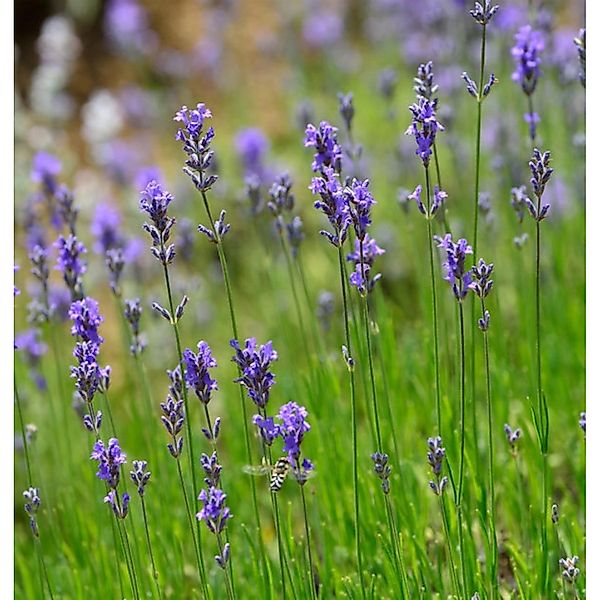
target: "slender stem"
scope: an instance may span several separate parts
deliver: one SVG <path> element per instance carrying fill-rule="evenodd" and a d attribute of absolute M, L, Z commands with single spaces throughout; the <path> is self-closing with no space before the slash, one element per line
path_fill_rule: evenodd
<path fill-rule="evenodd" d="M 54 600 L 53 590 L 51 585 L 48 572 L 42 550 L 41 541 L 38 536 L 34 542 L 38 554 L 38 558 L 42 568 L 43 575 L 49 595 L 51 600 Z M 43 592 L 43 584 L 42 586 L 42 594 Z"/>
<path fill-rule="evenodd" d="M 137 599 L 139 599 L 139 591 L 137 587 L 137 581 L 135 576 L 133 572 L 133 565 L 130 553 L 128 553 L 126 545 L 125 540 L 119 519 L 115 517 L 116 524 L 119 535 L 129 577 L 133 596 Z"/>
<path fill-rule="evenodd" d="M 233 581 L 230 579 L 227 564 L 224 569 L 227 593 L 229 599 L 232 600 L 235 598 L 235 593 L 233 587 Z M 217 543 L 219 551 L 220 556 L 223 556 L 223 545 L 220 533 L 216 535 Z"/>
<path fill-rule="evenodd" d="M 352 447 L 353 487 L 355 540 L 355 550 L 360 583 L 363 598 L 366 598 L 366 591 L 362 563 L 360 536 L 360 532 L 358 476 L 357 420 L 356 394 L 354 370 L 353 367 L 349 367 L 351 411 Z M 343 304 L 344 322 L 345 340 L 349 355 L 352 357 L 352 351 L 349 321 L 346 274 L 342 247 L 338 246 L 338 254 Z"/>
<path fill-rule="evenodd" d="M 456 569 L 453 556 L 453 552 L 449 527 L 447 511 L 443 495 L 440 495 L 440 505 L 442 516 L 449 557 L 451 574 L 456 596 L 459 600 L 460 596 L 460 588 L 456 572 Z"/>
<path fill-rule="evenodd" d="M 203 590 L 203 595 L 205 599 L 209 598 L 207 587 L 204 563 L 200 548 L 200 539 L 197 540 L 195 535 L 193 519 L 189 503 L 181 466 L 179 458 L 176 458 L 178 473 L 187 514 L 190 531 L 195 548 L 195 556 Z M 200 531 L 198 527 L 198 533 L 200 536 Z"/>
<path fill-rule="evenodd" d="M 205 192 L 201 191 L 202 199 L 209 222 L 217 247 L 218 256 L 226 291 L 232 333 L 234 339 L 239 340 L 237 323 L 233 301 L 233 297 L 227 262 L 221 237 L 217 231 L 208 200 Z M 260 516 L 256 492 L 256 485 L 254 479 L 251 479 L 251 487 L 254 513 L 261 552 L 263 571 L 265 582 L 269 582 L 269 572 L 266 560 L 266 554 L 262 532 Z M 248 464 L 252 464 L 252 456 L 248 426 L 248 419 L 246 405 L 242 388 L 238 385 L 240 403 L 242 411 L 242 415 L 246 450 L 246 457 Z M 238 364 L 238 372 L 241 377 L 241 371 Z"/>
<path fill-rule="evenodd" d="M 494 469 L 493 430 L 493 415 L 491 385 L 489 353 L 489 346 L 488 331 L 483 331 L 483 338 L 486 380 L 487 405 L 488 421 L 488 453 L 489 459 L 488 470 L 489 478 L 490 508 L 489 523 L 491 538 L 492 561 L 491 564 L 491 598 L 498 598 L 498 581 L 497 577 L 498 559 L 498 551 L 496 527 Z M 482 315 L 485 315 L 485 303 L 482 297 L 481 303 L 482 311 Z"/>
<path fill-rule="evenodd" d="M 459 546 L 459 550 L 461 562 L 461 566 L 463 587 L 463 597 L 467 599 L 469 590 L 468 588 L 466 566 L 466 560 L 463 527 L 462 511 L 462 507 L 460 504 L 457 508 L 458 520 Z"/>
<path fill-rule="evenodd" d="M 153 579 L 154 579 L 156 587 L 159 600 L 162 600 L 162 593 L 159 581 L 158 571 L 156 565 L 150 536 L 146 509 L 144 495 L 140 496 L 145 531 L 149 554 L 151 561 Z"/>
<path fill-rule="evenodd" d="M 375 424 L 377 441 L 377 450 L 381 452 L 382 450 L 382 438 L 380 425 L 376 386 L 373 361 L 371 344 L 370 319 L 367 295 L 366 293 L 362 296 L 363 306 L 364 322 L 369 368 L 373 406 Z M 361 242 L 361 255 L 362 253 L 362 240 Z"/>
<path fill-rule="evenodd" d="M 314 570 L 311 546 L 310 531 L 308 520 L 308 516 L 305 496 L 304 485 L 300 484 L 302 500 L 304 519 L 305 531 L 307 543 L 309 570 L 309 582 L 311 593 L 311 599 L 316 600 L 318 594 L 315 589 L 315 585 Z"/>
<path fill-rule="evenodd" d="M 116 569 L 118 575 L 120 594 L 120 598 L 125 598 L 125 594 L 123 580 L 121 572 L 118 550 L 118 542 L 116 532 L 115 520 L 109 515 L 110 518 L 111 528 L 115 553 Z"/>
<path fill-rule="evenodd" d="M 536 132 L 535 115 L 533 103 L 533 95 L 528 93 L 527 97 L 528 101 L 529 123 L 529 133 L 532 144 L 535 144 L 536 136 Z"/>
<path fill-rule="evenodd" d="M 123 531 L 126 549 L 127 553 L 128 553 L 132 571 L 136 592 L 136 596 L 139 597 L 139 591 L 137 579 L 137 575 L 135 567 L 135 563 L 134 561 L 128 534 L 127 531 L 127 526 L 124 520 L 122 524 L 123 528 Z M 117 503 L 118 501 L 118 495 L 117 497 Z"/>
<path fill-rule="evenodd" d="M 14 390 L 15 402 L 17 409 L 22 438 L 23 440 L 23 446 L 27 471 L 28 477 L 28 482 L 29 488 L 33 486 L 32 470 L 29 452 L 29 445 L 26 434 L 20 398 L 17 387 L 16 375 L 14 375 Z"/>
<path fill-rule="evenodd" d="M 430 275 L 432 295 L 432 314 L 434 346 L 434 370 L 435 384 L 436 406 L 436 413 L 438 434 L 443 437 L 442 430 L 441 398 L 440 383 L 439 360 L 439 337 L 437 307 L 437 295 L 436 291 L 432 228 L 430 219 L 427 219 L 427 234 L 428 238 L 427 243 L 429 249 Z M 429 172 L 429 167 L 425 166 L 427 212 L 429 215 L 431 203 L 431 196 Z"/>
<path fill-rule="evenodd" d="M 464 313 L 462 304 L 459 300 L 459 328 L 460 350 L 460 384 L 459 388 L 460 404 L 460 434 L 461 438 L 460 445 L 460 456 L 459 469 L 458 488 L 457 503 L 459 507 L 461 506 L 463 489 L 464 473 L 465 437 L 465 345 L 464 322 Z"/>
<path fill-rule="evenodd" d="M 408 587 L 406 584 L 406 577 L 401 555 L 398 549 L 397 543 L 398 537 L 394 521 L 390 499 L 388 494 L 384 494 L 384 497 L 388 522 L 388 526 L 390 533 L 390 539 L 394 561 L 394 566 L 397 576 L 401 594 L 403 598 L 408 597 Z"/>

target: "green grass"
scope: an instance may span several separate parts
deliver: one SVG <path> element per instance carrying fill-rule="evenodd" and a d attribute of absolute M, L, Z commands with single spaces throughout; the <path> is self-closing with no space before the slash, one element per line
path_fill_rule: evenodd
<path fill-rule="evenodd" d="M 227 191 L 221 199 L 209 193 L 212 211 L 225 207 L 233 229 L 224 240 L 241 338 L 272 339 L 279 356 L 268 413 L 292 399 L 308 408 L 311 427 L 303 446 L 319 474 L 305 485 L 313 558 L 322 598 L 361 598 L 354 548 L 351 408 L 346 367 L 341 352 L 344 336 L 336 251 L 317 234 L 321 221 L 308 194 L 311 154 L 302 148 L 300 131 L 291 129 L 275 138 L 271 154 L 294 174 L 298 210 L 305 221 L 306 239 L 293 269 L 304 329 L 300 327 L 286 262 L 266 211 L 254 221 L 234 199 L 241 180 L 233 167 L 232 131 L 238 124 L 240 99 L 230 98 L 212 109 Z M 413 204 L 407 214 L 396 204 L 396 186 L 412 188 L 424 178 L 416 156 L 397 161 L 394 146 L 409 122 L 410 69 L 403 67 L 396 101 L 397 121 L 387 120 L 385 103 L 373 93 L 373 79 L 383 57 L 365 53 L 365 76 L 340 76 L 330 64 L 308 65 L 286 101 L 307 95 L 315 100 L 318 116 L 336 121 L 335 92 L 343 88 L 355 92 L 355 139 L 363 145 L 375 199 L 373 234 L 387 251 L 377 265 L 384 277 L 370 299 L 376 389 L 380 407 L 383 446 L 392 466 L 390 501 L 410 598 L 448 598 L 454 589 L 439 502 L 428 487 L 427 437 L 436 433 L 436 421 L 426 226 Z M 491 193 L 494 223 L 480 219 L 478 254 L 495 265 L 495 286 L 487 304 L 492 316 L 489 343 L 494 422 L 494 474 L 501 597 L 542 598 L 540 537 L 542 462 L 529 406 L 536 403 L 534 274 L 534 224 L 528 215 L 520 227 L 509 204 L 511 187 L 528 181 L 525 98 L 510 80 L 510 64 L 490 61 L 501 82 L 484 105 L 483 129 L 498 121 L 513 133 L 494 149 L 483 141 L 481 189 Z M 565 182 L 564 212 L 554 206 L 542 227 L 542 376 L 550 414 L 549 497 L 561 507 L 558 526 L 548 525 L 550 587 L 554 596 L 564 594 L 557 559 L 578 553 L 583 567 L 576 587 L 580 598 L 585 595 L 585 441 L 576 421 L 584 408 L 585 354 L 583 152 L 572 145 L 573 131 L 564 116 L 564 105 L 582 99 L 579 88 L 564 97 L 550 72 L 536 94 L 542 149 L 552 150 L 555 175 Z M 49 389 L 39 392 L 20 356 L 16 358 L 15 379 L 26 423 L 36 423 L 39 433 L 29 448 L 33 485 L 39 486 L 43 504 L 38 518 L 43 553 L 55 598 L 117 598 L 122 580 L 126 598 L 132 598 L 125 561 L 115 549 L 109 509 L 102 503 L 104 489 L 89 458 L 93 440 L 70 407 L 73 384 L 68 375 L 73 343 L 66 324 L 52 324 L 56 342 L 40 363 Z M 150 535 L 164 598 L 200 598 L 200 584 L 174 460 L 169 456 L 158 407 L 168 391 L 165 370 L 176 365 L 176 350 L 168 322 L 146 310 L 141 325 L 150 342 L 141 359 L 149 375 L 150 411 L 139 365 L 129 354 L 100 258 L 91 254 L 86 292 L 98 299 L 104 316 L 102 360 L 114 368 L 109 394 L 117 435 L 129 459 L 147 459 L 153 475 L 146 496 Z M 210 406 L 211 416 L 223 418 L 218 450 L 229 504 L 234 516 L 228 528 L 237 598 L 281 598 L 277 541 L 266 477 L 256 481 L 262 532 L 255 531 L 250 477 L 241 471 L 246 462 L 243 424 L 229 342 L 231 336 L 226 298 L 215 248 L 198 235 L 192 262 L 176 259 L 172 267 L 175 302 L 186 292 L 191 299 L 180 325 L 183 347 L 194 347 L 201 338 L 209 342 L 220 364 L 214 373 L 220 388 Z M 459 556 L 456 513 L 450 487 L 444 495 L 459 586 L 464 562 L 469 593 L 489 597 L 489 555 L 486 508 L 488 488 L 485 378 L 482 339 L 476 327 L 472 340 L 470 300 L 465 304 L 467 360 L 475 343 L 474 398 L 467 368 L 467 446 L 463 511 L 465 551 Z M 356 370 L 361 548 L 368 597 L 402 598 L 383 497 L 369 457 L 376 448 L 364 330 L 359 319 L 351 325 Z M 463 90 L 439 100 L 455 109 L 452 124 L 437 140 L 451 228 L 455 237 L 471 235 L 474 174 L 475 103 Z M 444 443 L 456 478 L 459 452 L 459 407 L 456 303 L 436 264 L 440 334 L 440 366 Z M 39 567 L 19 491 L 29 486 L 23 451 L 15 451 L 15 597 L 41 598 Z M 289 479 L 279 495 L 284 544 L 296 598 L 310 598 L 301 489 Z M 142 597 L 156 597 L 139 501 L 127 476 L 126 485 L 133 498 L 126 523 Z M 182 155 L 175 143 L 168 142 L 169 189 L 182 189 L 171 207 L 172 217 L 206 223 L 202 204 L 178 170 Z M 149 258 L 141 273 L 125 272 L 124 295 L 167 305 L 159 264 Z M 211 598 L 225 598 L 225 578 L 213 560 L 217 542 L 201 524 L 203 553 Z M 317 293 L 325 288 L 337 295 L 331 330 L 320 329 L 314 314 Z M 130 231 L 142 229 L 135 189 L 115 189 Z M 196 454 L 212 450 L 200 431 L 205 419 L 197 399 L 190 394 L 190 417 Z M 524 431 L 516 458 L 512 456 L 501 427 L 505 422 Z M 26 291 L 27 260 L 19 244 L 17 285 Z M 16 298 L 16 329 L 25 328 L 25 294 Z M 271 582 L 264 581 L 259 538 L 263 541 Z M 525 230 L 529 242 L 519 251 L 511 240 Z M 297 268 L 303 269 L 311 306 L 306 300 Z M 261 444 L 252 436 L 252 453 L 258 465 Z M 190 493 L 191 477 L 185 456 L 181 463 Z M 491 169 L 496 155 L 506 159 L 503 169 Z M 104 420 L 102 437 L 113 435 L 109 419 Z M 355 290 L 350 290 L 357 318 L 361 311 Z M 26 176 L 28 164 L 17 164 L 17 177 Z M 245 396 L 249 416 L 256 411 Z M 81 217 L 84 224 L 91 215 L 86 208 Z M 169 141 L 172 130 L 158 132 Z M 84 225 L 82 240 L 91 245 Z"/>

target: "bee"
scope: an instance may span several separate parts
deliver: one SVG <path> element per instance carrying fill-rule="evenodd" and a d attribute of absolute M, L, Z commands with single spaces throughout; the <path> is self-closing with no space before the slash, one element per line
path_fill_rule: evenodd
<path fill-rule="evenodd" d="M 276 493 L 280 491 L 287 476 L 291 469 L 290 461 L 287 456 L 282 456 L 273 465 L 266 463 L 263 458 L 263 463 L 259 466 L 254 466 L 248 465 L 243 467 L 244 472 L 251 475 L 261 475 L 270 474 L 269 488 L 272 492 Z M 313 476 L 315 472 L 311 472 L 308 476 Z"/>

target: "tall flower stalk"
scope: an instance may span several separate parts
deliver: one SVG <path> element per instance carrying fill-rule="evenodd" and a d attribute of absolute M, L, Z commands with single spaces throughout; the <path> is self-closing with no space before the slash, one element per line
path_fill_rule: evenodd
<path fill-rule="evenodd" d="M 481 308 L 481 316 L 478 320 L 478 324 L 483 336 L 483 340 L 485 371 L 488 430 L 488 445 L 489 507 L 488 523 L 490 540 L 491 554 L 490 584 L 492 598 L 498 598 L 498 553 L 496 525 L 494 470 L 493 418 L 492 395 L 490 369 L 488 332 L 490 323 L 490 314 L 486 307 L 486 299 L 493 286 L 493 281 L 491 277 L 494 267 L 493 263 L 487 264 L 482 258 L 472 270 L 473 281 L 468 286 L 480 300 Z"/>
<path fill-rule="evenodd" d="M 532 410 L 533 417 L 543 462 L 542 483 L 542 496 L 543 500 L 542 515 L 542 578 L 544 592 L 546 592 L 549 584 L 548 561 L 548 543 L 547 534 L 549 501 L 548 492 L 548 472 L 549 416 L 548 409 L 542 383 L 541 321 L 541 301 L 540 284 L 541 262 L 541 222 L 547 217 L 551 204 L 544 204 L 542 200 L 545 189 L 554 171 L 550 166 L 551 155 L 549 151 L 542 153 L 539 149 L 535 148 L 529 164 L 531 175 L 530 181 L 535 198 L 535 202 L 525 196 L 524 201 L 531 217 L 535 223 L 536 231 L 535 306 L 535 328 L 536 332 L 535 341 L 537 404 L 537 408 Z"/>
<path fill-rule="evenodd" d="M 357 408 L 354 363 L 349 322 L 349 301 L 343 247 L 351 221 L 347 205 L 343 197 L 342 186 L 339 180 L 342 166 L 342 150 L 337 140 L 337 129 L 324 120 L 317 127 L 308 123 L 305 133 L 304 146 L 314 148 L 315 152 L 313 157 L 312 170 L 315 174 L 309 188 L 313 195 L 318 197 L 313 206 L 323 212 L 330 224 L 332 231 L 323 230 L 319 232 L 337 249 L 341 291 L 342 293 L 345 342 L 342 348 L 344 358 L 348 371 L 350 393 L 352 453 L 353 489 L 355 543 L 355 553 L 362 596 L 366 598 L 366 587 L 362 565 L 360 511 L 358 480 Z"/>
<path fill-rule="evenodd" d="M 431 288 L 433 339 L 434 357 L 434 372 L 437 426 L 438 432 L 442 434 L 442 424 L 439 351 L 439 329 L 433 246 L 433 238 L 431 220 L 439 209 L 445 196 L 435 194 L 432 202 L 429 172 L 430 161 L 437 133 L 445 129 L 437 120 L 436 115 L 437 99 L 431 100 L 423 96 L 417 96 L 417 102 L 408 107 L 412 114 L 412 122 L 405 134 L 415 136 L 417 148 L 415 153 L 421 160 L 424 168 L 426 188 L 426 206 L 421 202 L 420 197 L 421 190 L 420 186 L 416 188 L 414 196 L 420 211 L 426 217 L 427 225 L 427 241 L 429 249 L 430 276 Z"/>
<path fill-rule="evenodd" d="M 206 236 L 208 240 L 216 245 L 220 265 L 226 291 L 232 335 L 233 339 L 239 339 L 239 335 L 227 262 L 222 240 L 231 227 L 225 221 L 225 210 L 221 211 L 218 219 L 214 220 L 206 193 L 210 190 L 217 180 L 217 175 L 209 172 L 213 159 L 212 141 L 215 135 L 213 127 L 204 130 L 205 120 L 212 117 L 212 112 L 202 103 L 198 103 L 196 109 L 189 109 L 184 105 L 175 115 L 173 120 L 182 124 L 176 134 L 176 140 L 181 142 L 187 157 L 183 171 L 189 177 L 201 196 L 208 221 L 210 226 L 198 225 L 198 231 Z M 247 419 L 247 413 L 242 391 L 240 390 L 239 398 L 242 411 L 247 460 L 252 463 L 252 456 Z M 253 506 L 257 532 L 262 532 L 255 483 L 252 479 L 251 486 Z M 268 571 L 263 539 L 259 534 L 264 580 L 268 582 Z"/>
<path fill-rule="evenodd" d="M 458 528 L 463 580 L 463 593 L 467 594 L 468 588 L 466 566 L 466 557 L 462 519 L 463 515 L 463 507 L 462 503 L 464 487 L 465 451 L 465 352 L 465 335 L 463 303 L 472 281 L 471 271 L 466 266 L 467 255 L 472 255 L 472 249 L 465 239 L 459 239 L 456 243 L 452 239 L 451 234 L 447 234 L 442 238 L 436 238 L 438 245 L 445 253 L 446 259 L 443 265 L 445 274 L 444 278 L 450 285 L 454 296 L 458 303 L 458 328 L 460 352 L 459 381 L 460 427 L 460 454 L 458 480 L 455 490 L 455 501 L 458 517 Z"/>

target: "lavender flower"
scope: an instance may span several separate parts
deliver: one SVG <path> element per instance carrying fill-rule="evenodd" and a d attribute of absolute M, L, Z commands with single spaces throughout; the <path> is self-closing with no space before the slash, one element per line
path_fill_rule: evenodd
<path fill-rule="evenodd" d="M 472 249 L 468 244 L 466 240 L 461 238 L 457 243 L 453 242 L 451 234 L 446 234 L 443 238 L 435 237 L 439 247 L 443 249 L 446 253 L 446 260 L 443 264 L 445 272 L 444 279 L 449 282 L 456 298 L 460 303 L 465 298 L 472 280 L 471 272 L 465 265 L 467 255 L 472 253 Z"/>
<path fill-rule="evenodd" d="M 491 277 L 494 267 L 493 263 L 486 264 L 484 260 L 480 259 L 477 265 L 472 267 L 472 275 L 473 279 L 468 287 L 482 300 L 483 314 L 478 320 L 478 325 L 481 331 L 486 331 L 489 329 L 490 315 L 489 311 L 484 308 L 484 300 L 490 292 L 494 283 Z"/>
<path fill-rule="evenodd" d="M 376 452 L 370 456 L 374 464 L 374 472 L 381 481 L 381 486 L 385 495 L 389 494 L 390 488 L 389 478 L 391 474 L 391 468 L 388 464 L 388 455 L 384 453 Z"/>
<path fill-rule="evenodd" d="M 427 454 L 428 461 L 432 469 L 435 480 L 429 481 L 429 486 L 436 495 L 440 496 L 443 492 L 448 482 L 447 476 L 441 477 L 441 473 L 446 452 L 443 446 L 442 438 L 438 436 L 434 438 L 428 438 L 427 443 L 429 450 Z"/>
<path fill-rule="evenodd" d="M 140 497 L 143 497 L 145 492 L 145 488 L 149 481 L 151 476 L 151 472 L 147 470 L 147 462 L 140 460 L 132 460 L 133 469 L 130 473 L 131 481 L 137 486 L 137 490 Z"/>
<path fill-rule="evenodd" d="M 586 28 L 580 29 L 578 37 L 574 38 L 574 42 L 576 46 L 579 60 L 580 67 L 579 78 L 581 83 L 584 88 L 586 87 Z"/>
<path fill-rule="evenodd" d="M 320 200 L 314 201 L 314 207 L 322 211 L 328 219 L 333 228 L 333 233 L 323 230 L 319 232 L 328 239 L 330 243 L 336 247 L 341 247 L 346 239 L 348 227 L 350 226 L 351 220 L 348 205 L 345 199 L 342 188 L 339 181 L 339 174 L 335 172 L 333 168 L 329 167 L 322 168 L 321 176 L 313 178 L 309 188 L 314 196 L 320 196 Z"/>
<path fill-rule="evenodd" d="M 560 515 L 559 513 L 559 509 L 558 505 L 554 503 L 551 507 L 551 517 L 552 523 L 556 525 L 558 523 Z"/>
<path fill-rule="evenodd" d="M 419 156 L 422 161 L 424 166 L 428 167 L 437 132 L 444 131 L 444 127 L 437 121 L 436 114 L 437 100 L 430 100 L 422 96 L 419 96 L 416 103 L 412 104 L 409 108 L 413 116 L 412 122 L 405 134 L 414 136 L 417 146 L 415 153 Z"/>
<path fill-rule="evenodd" d="M 520 223 L 522 223 L 527 207 L 527 200 L 526 187 L 524 185 L 517 187 L 513 187 L 511 190 L 511 205 L 515 212 Z"/>
<path fill-rule="evenodd" d="M 216 451 L 212 451 L 214 452 L 209 456 L 203 452 L 200 458 L 200 463 L 204 471 L 205 475 L 204 481 L 208 487 L 219 487 L 222 467 L 218 462 L 218 456 Z"/>
<path fill-rule="evenodd" d="M 37 523 L 37 514 L 41 505 L 41 501 L 38 488 L 30 487 L 22 493 L 25 500 L 24 508 L 29 518 L 30 527 L 33 534 L 36 538 L 39 538 L 39 531 Z"/>
<path fill-rule="evenodd" d="M 366 234 L 362 244 L 358 238 L 355 239 L 355 247 L 354 252 L 347 255 L 347 260 L 353 262 L 355 268 L 353 272 L 350 276 L 350 283 L 359 290 L 360 294 L 370 293 L 381 276 L 380 272 L 374 276 L 370 275 L 374 262 L 376 257 L 385 253 L 385 250 L 381 248 L 377 245 L 376 241 Z"/>
<path fill-rule="evenodd" d="M 483 5 L 479 2 L 475 2 L 475 8 L 469 11 L 470 14 L 475 20 L 477 22 L 484 27 L 488 25 L 494 15 L 499 9 L 499 5 L 492 5 L 490 0 L 484 0 Z"/>
<path fill-rule="evenodd" d="M 105 255 L 107 251 L 112 249 L 121 248 L 123 243 L 119 230 L 121 219 L 121 215 L 115 207 L 107 203 L 99 203 L 96 208 L 91 226 L 91 233 L 96 239 L 94 247 L 94 251 L 100 254 Z"/>
<path fill-rule="evenodd" d="M 256 174 L 252 174 L 245 177 L 244 181 L 245 187 L 245 194 L 250 202 L 251 214 L 255 216 L 261 212 L 263 208 L 262 187 L 260 178 Z"/>
<path fill-rule="evenodd" d="M 275 384 L 275 375 L 269 370 L 272 363 L 278 359 L 278 354 L 273 348 L 271 340 L 259 347 L 255 338 L 245 339 L 245 348 L 241 348 L 237 340 L 231 340 L 230 345 L 236 352 L 232 359 L 239 367 L 242 376 L 234 381 L 245 387 L 251 400 L 261 409 L 265 409 L 269 399 L 270 389 Z"/>
<path fill-rule="evenodd" d="M 143 228 L 150 234 L 153 244 L 151 251 L 155 258 L 165 266 L 171 263 L 175 256 L 174 244 L 168 244 L 171 230 L 176 221 L 167 215 L 168 206 L 173 201 L 173 196 L 165 190 L 155 181 L 151 181 L 141 193 L 140 207 L 142 211 L 146 212 L 152 221 L 152 224 L 144 223 Z"/>
<path fill-rule="evenodd" d="M 64 280 L 71 293 L 73 299 L 79 299 L 83 296 L 82 285 L 82 275 L 87 271 L 87 266 L 81 255 L 88 251 L 85 247 L 75 236 L 69 235 L 66 239 L 61 234 L 53 246 L 58 249 L 57 265 L 55 268 L 61 272 Z"/>
<path fill-rule="evenodd" d="M 202 509 L 197 513 L 196 518 L 200 521 L 204 521 L 209 530 L 215 534 L 220 534 L 225 528 L 229 519 L 233 517 L 229 509 L 225 503 L 227 496 L 220 488 L 212 486 L 208 490 L 202 489 L 198 498 L 203 504 Z"/>
<path fill-rule="evenodd" d="M 71 329 L 71 335 L 78 337 L 83 341 L 90 342 L 100 345 L 104 340 L 98 333 L 98 327 L 104 320 L 99 311 L 99 305 L 92 297 L 86 297 L 72 303 L 69 312 L 69 316 L 73 323 Z"/>
<path fill-rule="evenodd" d="M 166 401 L 160 404 L 162 414 L 161 420 L 171 438 L 171 442 L 167 446 L 170 454 L 176 459 L 180 457 L 183 451 L 183 436 L 180 435 L 185 421 L 184 403 L 183 394 L 183 383 L 181 375 L 181 370 L 179 365 L 172 371 L 166 371 L 171 383 Z"/>
<path fill-rule="evenodd" d="M 353 95 L 351 92 L 346 94 L 340 93 L 337 94 L 338 102 L 338 109 L 346 127 L 347 131 L 351 130 L 352 121 L 355 113 L 355 110 L 353 104 Z"/>
<path fill-rule="evenodd" d="M 119 494 L 115 489 L 111 489 L 104 498 L 104 502 L 110 505 L 117 519 L 125 519 L 128 513 L 128 508 L 130 500 L 130 497 L 128 493 L 123 493 L 120 499 Z"/>
<path fill-rule="evenodd" d="M 56 176 L 61 172 L 61 162 L 54 156 L 45 152 L 37 152 L 33 160 L 33 165 L 31 173 L 31 179 L 36 183 L 41 183 L 48 194 L 54 194 L 58 186 Z"/>
<path fill-rule="evenodd" d="M 512 429 L 508 424 L 504 424 L 504 431 L 512 453 L 515 457 L 517 450 L 517 444 L 520 438 L 521 438 L 522 432 L 520 428 Z"/>
<path fill-rule="evenodd" d="M 197 189 L 203 193 L 210 189 L 217 179 L 217 175 L 208 173 L 213 159 L 214 153 L 210 146 L 215 134 L 212 126 L 204 133 L 204 121 L 212 117 L 212 112 L 202 103 L 198 103 L 196 109 L 188 109 L 185 105 L 176 113 L 174 120 L 184 124 L 178 129 L 175 139 L 183 143 L 183 149 L 188 157 L 183 170 L 191 179 Z"/>
<path fill-rule="evenodd" d="M 268 140 L 262 131 L 257 128 L 248 128 L 240 131 L 235 138 L 236 149 L 244 170 L 245 176 L 256 175 L 261 182 L 266 175 L 264 163 L 264 158 L 269 148 L 269 144 Z"/>
<path fill-rule="evenodd" d="M 193 390 L 201 402 L 206 405 L 210 402 L 212 392 L 218 389 L 217 381 L 210 377 L 209 369 L 216 367 L 217 363 L 213 356 L 210 348 L 205 341 L 200 341 L 197 346 L 198 352 L 196 355 L 191 349 L 186 348 L 183 353 L 183 360 L 185 364 L 185 378 L 187 387 Z"/>
<path fill-rule="evenodd" d="M 583 432 L 585 438 L 586 432 L 586 412 L 581 412 L 580 415 L 579 421 L 579 425 Z"/>
<path fill-rule="evenodd" d="M 559 566 L 562 570 L 561 574 L 564 580 L 568 583 L 574 585 L 576 580 L 580 573 L 580 569 L 576 566 L 579 561 L 579 557 L 575 555 L 576 556 L 571 557 L 561 558 L 559 561 Z"/>
<path fill-rule="evenodd" d="M 546 218 L 551 204 L 546 204 L 542 205 L 541 201 L 546 187 L 554 171 L 550 166 L 551 155 L 549 151 L 542 153 L 535 147 L 531 160 L 529 162 L 529 166 L 532 176 L 530 180 L 534 193 L 537 198 L 537 207 L 529 198 L 525 197 L 524 201 L 533 219 L 539 222 Z"/>
<path fill-rule="evenodd" d="M 126 463 L 126 456 L 122 451 L 117 438 L 110 438 L 106 447 L 102 440 L 96 441 L 90 458 L 98 462 L 98 469 L 96 476 L 101 480 L 105 481 L 109 487 L 114 490 L 118 487 L 120 476 L 120 466 Z"/>
<path fill-rule="evenodd" d="M 278 176 L 269 190 L 270 201 L 266 204 L 276 219 L 276 223 L 279 231 L 281 231 L 283 222 L 282 217 L 284 211 L 292 211 L 295 203 L 295 197 L 291 190 L 293 183 L 291 178 L 287 172 Z"/>
<path fill-rule="evenodd" d="M 55 192 L 54 196 L 56 201 L 57 209 L 57 214 L 68 227 L 71 235 L 76 235 L 76 223 L 79 212 L 74 203 L 74 195 L 65 185 L 61 185 Z"/>
<path fill-rule="evenodd" d="M 276 424 L 273 417 L 264 417 L 261 415 L 257 414 L 252 417 L 253 424 L 257 426 L 260 435 L 262 439 L 267 446 L 271 446 L 276 438 L 278 438 L 281 434 L 281 428 L 279 424 Z"/>
<path fill-rule="evenodd" d="M 413 193 L 406 196 L 407 200 L 413 200 L 417 205 L 418 210 L 428 219 L 432 219 L 437 213 L 444 203 L 448 196 L 446 192 L 442 190 L 436 184 L 434 187 L 434 196 L 429 211 L 421 199 L 422 189 L 422 185 L 417 185 Z"/>
<path fill-rule="evenodd" d="M 300 462 L 301 449 L 301 445 L 304 438 L 304 434 L 310 430 L 310 426 L 306 419 L 308 415 L 306 408 L 292 401 L 282 406 L 281 407 L 277 416 L 281 422 L 280 429 L 280 434 L 284 443 L 283 451 L 287 453 L 293 475 L 301 486 L 307 482 L 309 472 L 314 469 L 312 462 L 305 458 Z"/>
<path fill-rule="evenodd" d="M 529 24 L 521 27 L 515 36 L 515 44 L 511 51 L 512 56 L 515 63 L 515 70 L 512 75 L 512 80 L 520 85 L 523 91 L 527 96 L 531 96 L 535 90 L 541 72 L 540 67 L 542 61 L 540 55 L 544 49 L 544 41 L 541 32 L 533 30 Z"/>
<path fill-rule="evenodd" d="M 342 169 L 342 151 L 337 142 L 337 128 L 332 126 L 326 121 L 321 121 L 318 128 L 311 124 L 306 125 L 304 147 L 311 147 L 315 149 L 314 159 L 312 165 L 313 172 L 317 172 L 324 173 L 325 168 L 331 168 L 335 173 L 339 174 Z"/>
<path fill-rule="evenodd" d="M 139 299 L 132 300 L 125 300 L 125 304 L 124 315 L 131 328 L 132 334 L 132 342 L 129 349 L 134 356 L 139 356 L 143 351 L 145 347 L 145 341 L 141 338 L 139 324 L 143 310 Z"/>
<path fill-rule="evenodd" d="M 94 342 L 88 341 L 76 342 L 73 354 L 77 361 L 77 365 L 70 367 L 71 377 L 75 379 L 75 384 L 76 390 L 81 401 L 92 404 L 96 392 L 100 389 L 102 372 L 97 362 L 97 358 L 99 353 L 99 346 Z"/>
<path fill-rule="evenodd" d="M 437 105 L 437 99 L 434 97 L 440 87 L 434 83 L 433 61 L 422 64 L 420 64 L 417 70 L 417 75 L 413 80 L 414 84 L 413 88 L 417 96 L 418 97 L 422 97 L 430 101 L 434 101 Z"/>
<path fill-rule="evenodd" d="M 346 186 L 343 191 L 344 198 L 349 210 L 349 214 L 358 240 L 364 240 L 368 227 L 371 223 L 371 209 L 376 202 L 369 190 L 370 181 L 367 179 L 363 180 L 353 179 L 350 185 Z"/>
<path fill-rule="evenodd" d="M 34 276 L 39 281 L 42 286 L 44 298 L 46 303 L 48 302 L 48 282 L 49 276 L 48 257 L 48 253 L 46 249 L 36 244 L 30 251 L 29 256 L 32 266 L 31 272 Z"/>

